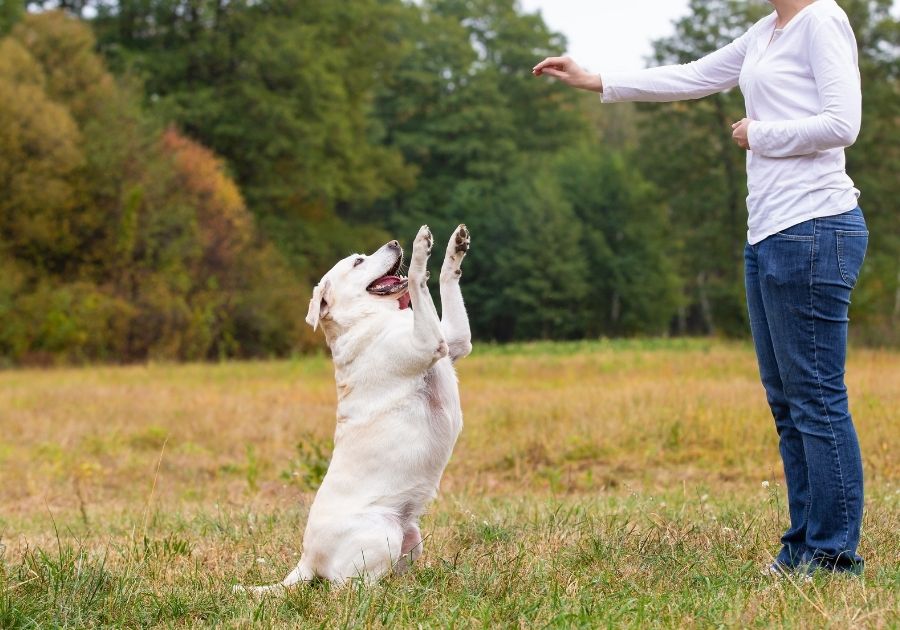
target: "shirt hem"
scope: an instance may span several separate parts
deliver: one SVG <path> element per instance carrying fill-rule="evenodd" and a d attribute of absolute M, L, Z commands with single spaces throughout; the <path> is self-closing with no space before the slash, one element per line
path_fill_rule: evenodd
<path fill-rule="evenodd" d="M 858 203 L 854 203 L 851 207 L 842 209 L 835 208 L 830 210 L 824 210 L 792 218 L 776 225 L 770 228 L 765 228 L 759 235 L 755 234 L 748 230 L 747 238 L 749 245 L 755 245 L 764 240 L 784 230 L 809 220 L 828 217 L 837 216 L 851 211 L 858 207 Z"/>

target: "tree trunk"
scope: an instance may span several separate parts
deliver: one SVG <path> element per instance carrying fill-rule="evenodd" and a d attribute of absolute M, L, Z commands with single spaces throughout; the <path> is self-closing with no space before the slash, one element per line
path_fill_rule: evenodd
<path fill-rule="evenodd" d="M 706 272 L 700 272 L 696 278 L 701 314 L 706 334 L 714 335 L 716 331 L 713 319 L 712 310 L 706 290 Z"/>
<path fill-rule="evenodd" d="M 892 323 L 897 324 L 900 320 L 900 270 L 898 270 L 897 281 L 897 288 L 895 294 L 895 301 L 894 308 L 892 316 Z"/>
<path fill-rule="evenodd" d="M 621 299 L 619 294 L 617 291 L 613 293 L 612 300 L 611 311 L 610 315 L 612 324 L 618 333 L 618 326 L 617 326 L 621 313 Z"/>

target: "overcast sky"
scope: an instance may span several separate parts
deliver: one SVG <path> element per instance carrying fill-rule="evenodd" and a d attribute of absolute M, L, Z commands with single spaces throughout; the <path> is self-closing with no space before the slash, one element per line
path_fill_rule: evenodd
<path fill-rule="evenodd" d="M 603 70 L 633 70 L 645 67 L 644 58 L 651 53 L 651 40 L 673 33 L 672 21 L 687 14 L 688 0 L 520 0 L 522 6 L 528 13 L 540 10 L 546 23 L 554 30 L 566 35 L 569 46 L 567 53 L 581 65 L 592 71 L 599 72 Z"/>
<path fill-rule="evenodd" d="M 687 14 L 688 0 L 519 0 L 527 12 L 541 11 L 545 21 L 552 29 L 565 35 L 569 44 L 568 54 L 584 67 L 595 72 L 606 70 L 633 70 L 645 67 L 645 58 L 651 54 L 650 41 L 673 33 L 672 21 Z M 894 0 L 894 14 L 898 13 L 899 1 Z"/>

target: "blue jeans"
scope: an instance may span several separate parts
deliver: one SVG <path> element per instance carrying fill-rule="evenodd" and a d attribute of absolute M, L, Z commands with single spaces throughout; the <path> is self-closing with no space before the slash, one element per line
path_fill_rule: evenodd
<path fill-rule="evenodd" d="M 864 562 L 857 554 L 863 510 L 863 472 L 859 444 L 848 407 L 848 397 L 844 381 L 850 296 L 865 256 L 869 236 L 862 211 L 858 208 L 840 215 L 806 221 L 745 248 L 745 278 L 750 321 L 761 377 L 775 422 L 786 480 L 791 525 L 781 539 L 783 546 L 776 560 L 787 568 L 818 567 L 836 571 L 861 572 Z"/>

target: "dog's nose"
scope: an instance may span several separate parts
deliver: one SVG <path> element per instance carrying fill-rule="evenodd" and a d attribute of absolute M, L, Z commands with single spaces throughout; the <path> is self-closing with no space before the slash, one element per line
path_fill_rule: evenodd
<path fill-rule="evenodd" d="M 388 247 L 398 249 L 400 248 L 400 244 L 397 240 L 393 240 L 388 243 L 387 244 Z"/>

